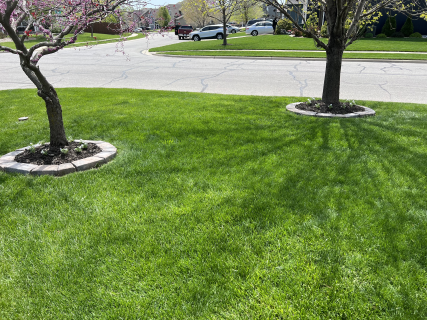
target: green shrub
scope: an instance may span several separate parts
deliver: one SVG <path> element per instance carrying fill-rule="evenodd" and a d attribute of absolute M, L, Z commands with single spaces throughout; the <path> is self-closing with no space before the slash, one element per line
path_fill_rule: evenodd
<path fill-rule="evenodd" d="M 296 28 L 293 28 L 292 30 L 294 34 L 295 37 L 301 37 L 303 34 L 303 32 Z"/>
<path fill-rule="evenodd" d="M 382 33 L 389 37 L 394 33 L 396 32 L 396 19 L 395 17 L 391 17 L 389 16 L 386 21 L 382 29 Z"/>
<path fill-rule="evenodd" d="M 415 38 L 422 38 L 422 35 L 418 32 L 414 32 L 416 33 L 412 33 L 410 36 L 410 37 Z"/>
<path fill-rule="evenodd" d="M 306 29 L 309 30 L 311 33 L 316 34 L 317 32 L 317 28 L 313 26 L 310 26 Z M 305 33 L 304 31 L 303 36 L 307 38 L 312 38 L 312 35 L 308 33 Z"/>
<path fill-rule="evenodd" d="M 387 38 L 386 34 L 382 33 L 380 34 L 379 34 L 375 37 L 378 38 Z"/>
<path fill-rule="evenodd" d="M 373 38 L 373 34 L 371 33 L 367 33 L 363 36 L 366 38 Z"/>
<path fill-rule="evenodd" d="M 7 37 L 7 35 L 1 32 L 0 33 L 0 39 L 3 39 Z"/>
<path fill-rule="evenodd" d="M 320 36 L 325 38 L 329 37 L 327 23 L 326 21 L 321 28 L 320 32 Z"/>
<path fill-rule="evenodd" d="M 314 13 L 310 15 L 306 21 L 305 26 L 304 24 L 304 29 L 309 31 L 310 33 L 303 32 L 303 36 L 307 38 L 312 38 L 312 35 L 310 34 L 317 35 L 318 33 L 318 23 L 319 25 L 318 14 L 316 13 Z"/>
<path fill-rule="evenodd" d="M 51 32 L 54 33 L 60 33 L 62 30 L 60 26 L 58 25 L 53 25 L 51 28 Z"/>
<path fill-rule="evenodd" d="M 404 34 L 401 32 L 394 32 L 391 36 L 391 37 L 398 38 L 404 38 Z"/>
<path fill-rule="evenodd" d="M 407 18 L 404 24 L 401 29 L 401 32 L 405 35 L 403 36 L 408 37 L 414 32 L 414 28 L 412 20 L 410 17 L 407 17 Z"/>
<path fill-rule="evenodd" d="M 276 28 L 276 34 L 280 34 L 285 33 L 281 31 L 284 30 L 286 30 L 284 31 L 291 30 L 293 26 L 293 25 L 292 21 L 289 19 L 282 19 L 278 21 Z"/>

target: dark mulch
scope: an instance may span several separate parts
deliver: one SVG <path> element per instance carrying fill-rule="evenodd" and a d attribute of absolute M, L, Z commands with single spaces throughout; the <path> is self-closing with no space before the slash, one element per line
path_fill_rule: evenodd
<path fill-rule="evenodd" d="M 55 165 L 67 163 L 70 163 L 74 161 L 90 157 L 102 151 L 100 147 L 92 143 L 88 143 L 88 148 L 79 153 L 77 153 L 74 149 L 80 146 L 82 143 L 72 141 L 67 147 L 68 151 L 66 155 L 61 153 L 59 148 L 55 150 L 49 150 L 50 146 L 46 144 L 35 148 L 35 152 L 31 152 L 30 150 L 26 150 L 22 153 L 15 157 L 15 162 L 25 163 L 29 163 L 39 165 Z M 48 155 L 44 155 L 40 152 L 44 150 L 48 151 Z"/>
<path fill-rule="evenodd" d="M 295 106 L 296 109 L 321 113 L 343 114 L 366 111 L 363 107 L 356 105 L 350 102 L 342 102 L 338 105 L 328 105 L 320 100 L 309 100 L 299 104 Z"/>

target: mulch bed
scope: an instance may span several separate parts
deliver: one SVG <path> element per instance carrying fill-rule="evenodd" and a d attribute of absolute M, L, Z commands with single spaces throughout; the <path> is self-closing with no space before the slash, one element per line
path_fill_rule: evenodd
<path fill-rule="evenodd" d="M 294 107 L 299 110 L 310 111 L 320 113 L 343 114 L 351 113 L 356 112 L 362 112 L 366 110 L 362 107 L 357 105 L 351 102 L 342 102 L 338 105 L 328 105 L 320 100 L 310 100 L 299 104 Z"/>
<path fill-rule="evenodd" d="M 15 159 L 16 162 L 33 164 L 38 165 L 57 165 L 61 164 L 70 163 L 74 161 L 90 157 L 98 153 L 102 152 L 100 147 L 93 143 L 87 143 L 87 148 L 78 153 L 74 149 L 80 146 L 82 144 L 80 142 L 76 142 L 72 141 L 74 142 L 69 142 L 69 146 L 64 147 L 68 149 L 68 153 L 66 154 L 61 153 L 59 148 L 56 150 L 49 150 L 50 146 L 47 144 L 45 144 L 35 148 L 35 152 L 31 152 L 30 150 L 26 150 L 22 153 L 16 156 Z M 44 150 L 48 151 L 48 155 L 44 155 L 40 152 Z"/>

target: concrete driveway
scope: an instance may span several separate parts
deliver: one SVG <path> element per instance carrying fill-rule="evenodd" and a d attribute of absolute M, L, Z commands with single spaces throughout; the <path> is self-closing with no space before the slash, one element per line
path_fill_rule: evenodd
<path fill-rule="evenodd" d="M 252 58 L 237 59 L 187 58 L 157 56 L 146 53 L 148 48 L 179 42 L 175 36 L 157 36 L 148 40 L 144 39 L 129 41 L 125 44 L 125 54 L 118 52 L 115 44 L 105 44 L 90 48 L 69 48 L 40 60 L 40 68 L 49 81 L 56 87 L 85 87 L 130 88 L 181 91 L 247 95 L 296 96 L 321 97 L 325 65 L 324 61 L 302 59 L 298 60 L 269 60 Z M 355 61 L 344 61 L 341 80 L 341 98 L 346 99 L 427 103 L 426 89 L 427 77 L 427 63 L 406 62 L 402 63 Z M 17 56 L 1 52 L 0 57 L 0 89 L 35 88 L 19 67 Z"/>

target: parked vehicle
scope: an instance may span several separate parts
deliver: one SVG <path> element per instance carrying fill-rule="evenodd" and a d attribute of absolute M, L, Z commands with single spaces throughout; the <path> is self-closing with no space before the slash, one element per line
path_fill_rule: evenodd
<path fill-rule="evenodd" d="M 236 32 L 240 32 L 240 28 L 237 27 L 229 24 L 226 24 L 227 30 L 228 33 L 235 34 Z M 222 28 L 222 26 L 224 25 L 220 24 L 221 28 Z"/>
<path fill-rule="evenodd" d="M 268 21 L 264 21 L 262 22 L 257 22 L 251 26 L 247 28 L 246 29 L 245 33 L 247 34 L 251 34 L 252 36 L 256 36 L 259 34 L 273 34 L 274 32 L 272 22 Z"/>
<path fill-rule="evenodd" d="M 227 33 L 232 34 L 237 33 L 235 32 L 240 32 L 240 28 L 232 26 L 233 25 L 227 24 L 226 25 L 227 29 Z M 220 26 L 218 27 L 223 28 L 223 25 L 222 24 L 218 24 L 214 26 Z"/>
<path fill-rule="evenodd" d="M 18 26 L 17 29 L 17 33 L 19 34 L 23 34 L 25 31 L 27 27 L 25 26 Z M 31 27 L 30 29 L 30 33 L 34 33 L 34 27 Z"/>
<path fill-rule="evenodd" d="M 178 35 L 179 40 L 181 40 L 185 39 L 190 38 L 190 34 L 193 30 L 193 27 L 189 25 L 184 25 L 186 26 L 176 26 L 175 29 L 175 35 Z"/>
<path fill-rule="evenodd" d="M 271 19 L 267 19 L 261 18 L 263 19 L 255 19 L 249 20 L 247 24 L 246 23 L 246 28 L 247 28 L 258 22 L 265 22 L 267 21 L 272 22 L 272 20 Z"/>
<path fill-rule="evenodd" d="M 152 30 L 150 29 L 152 28 L 148 27 L 142 26 L 144 27 L 139 27 L 134 30 L 134 32 L 140 32 Z"/>
<path fill-rule="evenodd" d="M 195 41 L 199 41 L 202 39 L 215 38 L 219 40 L 224 38 L 223 30 L 223 26 L 221 25 L 210 25 L 204 27 L 199 30 L 191 32 L 189 35 L 190 39 L 194 40 Z M 227 28 L 226 33 L 229 34 L 228 30 Z"/>

